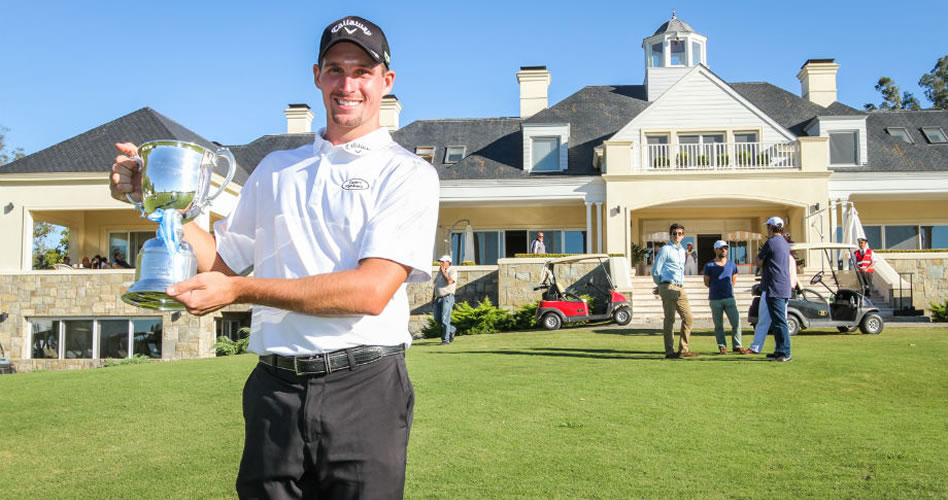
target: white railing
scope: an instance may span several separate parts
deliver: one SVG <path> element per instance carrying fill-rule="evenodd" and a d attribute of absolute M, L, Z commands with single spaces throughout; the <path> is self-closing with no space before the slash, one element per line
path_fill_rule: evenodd
<path fill-rule="evenodd" d="M 647 144 L 644 170 L 713 170 L 732 169 L 737 170 L 798 168 L 798 144 L 792 141 L 782 143 L 731 143 L 663 145 L 659 144 Z"/>

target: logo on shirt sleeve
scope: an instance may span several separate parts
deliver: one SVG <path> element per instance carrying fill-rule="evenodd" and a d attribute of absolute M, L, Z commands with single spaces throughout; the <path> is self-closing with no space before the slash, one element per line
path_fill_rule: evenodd
<path fill-rule="evenodd" d="M 353 178 L 345 181 L 342 185 L 342 189 L 347 190 L 364 190 L 369 188 L 369 184 L 366 180 L 359 178 Z"/>

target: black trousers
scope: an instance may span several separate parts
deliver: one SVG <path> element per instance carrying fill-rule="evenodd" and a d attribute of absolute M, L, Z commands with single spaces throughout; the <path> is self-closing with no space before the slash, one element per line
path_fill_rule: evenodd
<path fill-rule="evenodd" d="M 373 363 L 322 375 L 305 376 L 259 363 L 249 377 L 243 390 L 243 410 L 245 422 L 245 444 L 236 485 L 240 498 L 309 499 L 399 499 L 403 497 L 407 447 L 413 416 L 414 392 L 406 370 L 404 353 L 383 358 Z"/>

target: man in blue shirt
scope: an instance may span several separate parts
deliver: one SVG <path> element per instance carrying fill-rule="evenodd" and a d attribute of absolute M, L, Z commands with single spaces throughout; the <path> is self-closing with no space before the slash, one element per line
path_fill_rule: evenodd
<path fill-rule="evenodd" d="M 684 237 L 684 226 L 676 223 L 670 227 L 670 241 L 660 249 L 654 261 L 652 269 L 652 277 L 657 286 L 654 292 L 661 296 L 664 312 L 664 323 L 663 327 L 665 358 L 670 359 L 682 357 L 699 357 L 694 353 L 690 352 L 689 343 L 692 324 L 692 316 L 687 295 L 683 287 L 684 283 L 685 249 L 681 246 L 681 242 Z M 678 352 L 674 352 L 674 340 L 673 329 L 676 311 L 681 317 L 682 322 L 681 327 Z"/>
<path fill-rule="evenodd" d="M 760 290 L 766 294 L 765 302 L 771 319 L 771 330 L 774 334 L 776 345 L 775 351 L 772 356 L 772 360 L 778 362 L 792 361 L 790 339 L 786 318 L 786 307 L 791 294 L 791 283 L 789 267 L 789 245 L 783 236 L 784 228 L 784 221 L 779 217 L 772 217 L 766 221 L 768 232 L 768 239 L 757 256 L 758 264 L 761 268 Z"/>
<path fill-rule="evenodd" d="M 707 263 L 704 269 L 704 283 L 709 289 L 709 299 L 715 330 L 715 336 L 720 354 L 727 354 L 727 343 L 723 326 L 723 314 L 727 315 L 732 331 L 732 352 L 740 354 L 748 354 L 747 350 L 742 347 L 742 337 L 740 317 L 733 291 L 738 272 L 737 264 L 727 259 L 728 245 L 724 240 L 719 240 L 714 243 L 715 259 Z"/>

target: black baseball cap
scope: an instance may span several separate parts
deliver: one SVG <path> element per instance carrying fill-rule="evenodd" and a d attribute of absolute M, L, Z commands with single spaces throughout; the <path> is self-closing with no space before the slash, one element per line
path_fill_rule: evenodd
<path fill-rule="evenodd" d="M 336 43 L 344 41 L 352 42 L 363 48 L 374 61 L 385 64 L 386 68 L 390 66 L 390 49 L 384 33 L 377 25 L 363 18 L 356 16 L 347 16 L 328 25 L 323 32 L 320 42 L 317 64 L 321 64 L 326 52 Z"/>

